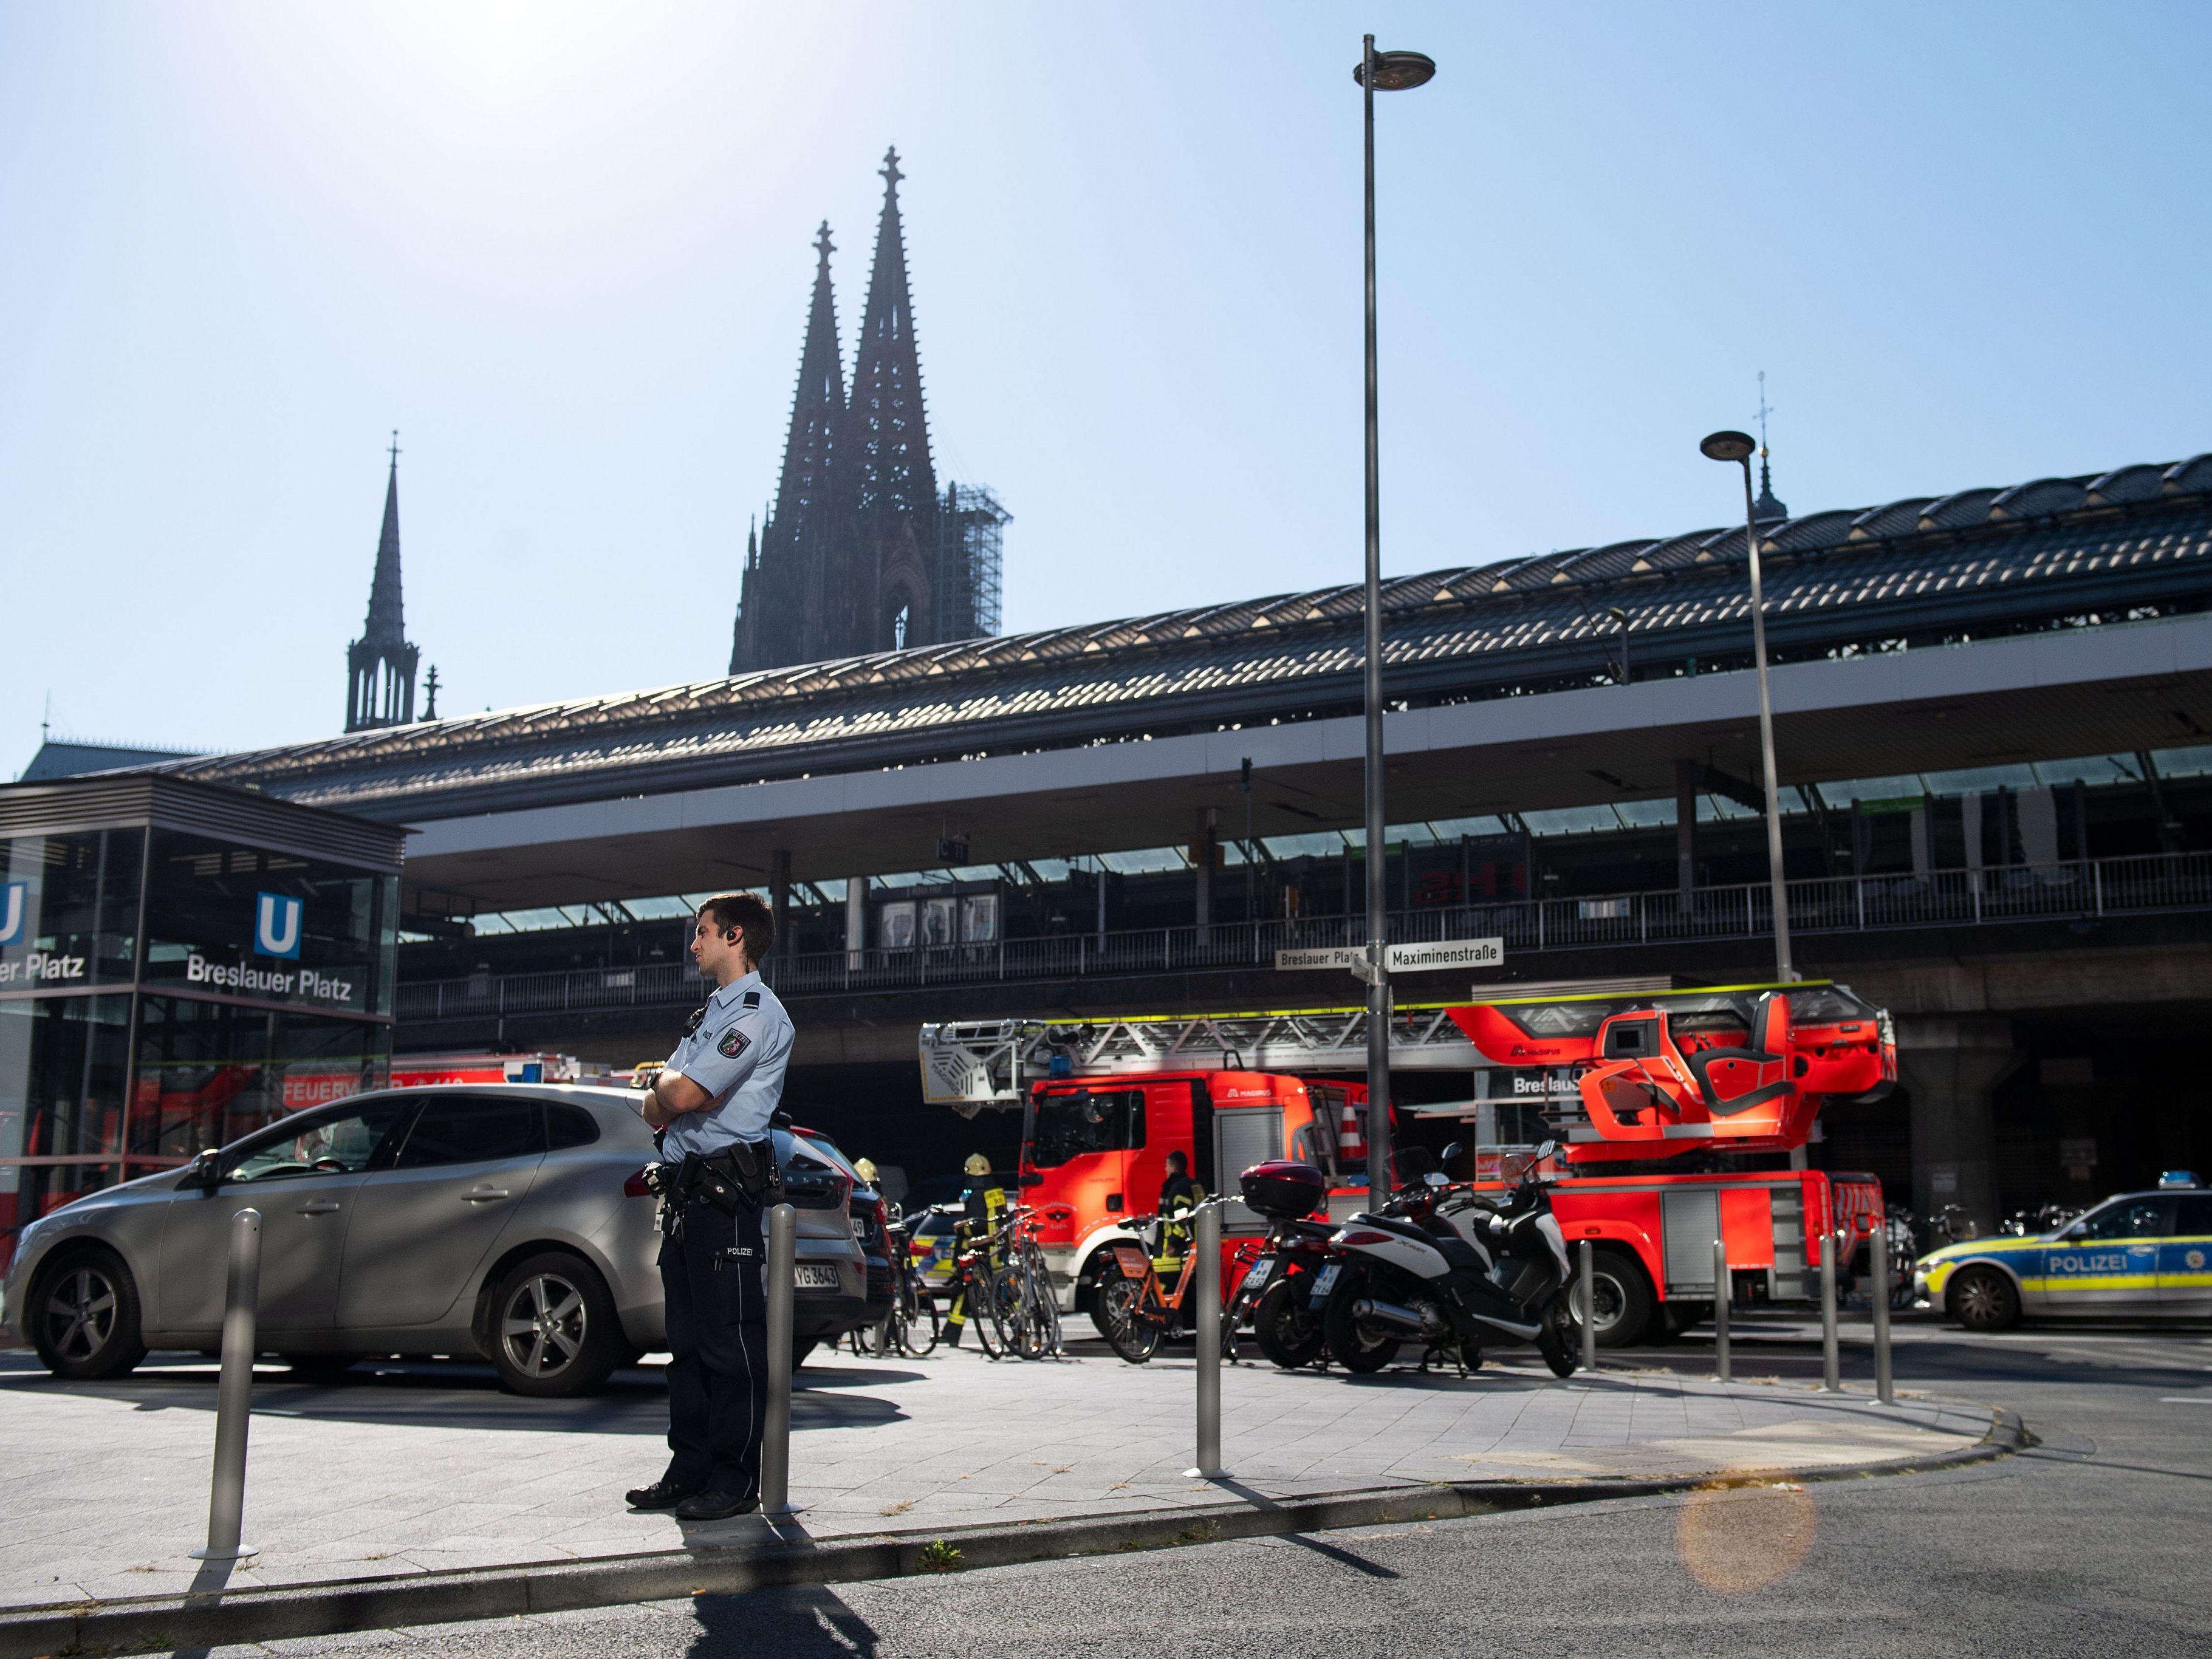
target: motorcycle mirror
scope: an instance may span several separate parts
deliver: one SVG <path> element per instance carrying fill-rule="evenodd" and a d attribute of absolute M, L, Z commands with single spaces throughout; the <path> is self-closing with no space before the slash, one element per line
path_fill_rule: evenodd
<path fill-rule="evenodd" d="M 1554 1139 L 1547 1139 L 1540 1145 L 1536 1150 L 1534 1163 L 1540 1164 L 1549 1161 L 1559 1154 L 1559 1143 Z"/>
<path fill-rule="evenodd" d="M 1452 1160 L 1462 1155 L 1464 1149 L 1461 1143 L 1455 1140 L 1449 1143 L 1440 1156 L 1442 1162 L 1448 1164 Z"/>

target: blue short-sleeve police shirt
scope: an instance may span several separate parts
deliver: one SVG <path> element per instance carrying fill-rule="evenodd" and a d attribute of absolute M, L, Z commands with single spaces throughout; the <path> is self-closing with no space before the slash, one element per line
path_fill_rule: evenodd
<path fill-rule="evenodd" d="M 675 1117 L 663 1137 L 663 1156 L 672 1161 L 718 1152 L 739 1141 L 758 1141 L 769 1137 L 771 1116 L 779 1104 L 793 1039 L 793 1027 L 781 1003 L 755 971 L 720 988 L 710 997 L 697 1028 L 680 1042 L 667 1060 L 665 1071 L 682 1074 L 713 1097 L 712 1106 Z"/>

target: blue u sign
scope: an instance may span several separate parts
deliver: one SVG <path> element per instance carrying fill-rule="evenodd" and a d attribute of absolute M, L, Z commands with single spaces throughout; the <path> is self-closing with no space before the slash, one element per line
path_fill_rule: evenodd
<path fill-rule="evenodd" d="M 0 887 L 0 947 L 18 943 L 23 936 L 27 907 L 27 883 L 14 882 Z"/>
<path fill-rule="evenodd" d="M 299 898 L 263 892 L 257 894 L 254 941 L 255 953 L 279 958 L 295 959 L 300 956 L 302 930 L 303 901 Z"/>

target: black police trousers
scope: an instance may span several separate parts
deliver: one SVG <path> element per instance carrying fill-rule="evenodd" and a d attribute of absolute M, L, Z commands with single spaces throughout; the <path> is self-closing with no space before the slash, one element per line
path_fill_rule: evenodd
<path fill-rule="evenodd" d="M 741 1200 L 733 1216 L 696 1197 L 684 1207 L 680 1236 L 663 1237 L 659 1255 L 667 1340 L 672 1356 L 667 1370 L 672 1459 L 665 1478 L 680 1487 L 725 1493 L 757 1493 L 769 1375 L 763 1244 L 759 1208 Z"/>

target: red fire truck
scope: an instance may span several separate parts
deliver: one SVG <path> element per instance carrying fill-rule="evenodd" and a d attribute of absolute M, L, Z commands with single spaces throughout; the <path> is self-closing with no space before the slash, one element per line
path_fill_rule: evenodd
<path fill-rule="evenodd" d="M 1493 1101 L 1420 1109 L 1476 1126 L 1478 1176 L 1504 1152 L 1547 1136 L 1562 1141 L 1564 1169 L 1551 1199 L 1568 1237 L 1595 1241 L 1596 1334 L 1608 1346 L 1668 1335 L 1711 1314 L 1715 1238 L 1726 1238 L 1735 1300 L 1790 1304 L 1814 1294 L 1823 1238 L 1841 1227 L 1856 1242 L 1883 1220 L 1881 1189 L 1874 1177 L 1804 1169 L 1802 1150 L 1825 1103 L 1878 1099 L 1895 1085 L 1894 1042 L 1888 1017 L 1841 986 L 1810 982 L 1672 991 L 1565 990 L 1478 1004 L 1405 1005 L 1394 1012 L 1392 1068 L 1506 1077 L 1520 1085 L 1509 1098 L 1534 1101 L 1541 1133 L 1501 1129 Z M 1334 1009 L 1194 1016 L 1132 1016 L 1076 1024 L 1015 1019 L 925 1025 L 920 1041 L 925 1097 L 965 1112 L 1019 1105 L 1024 1112 L 1021 1171 L 1063 1307 L 1086 1310 L 1109 1243 L 1133 1237 L 1125 1218 L 1154 1211 L 1169 1151 L 1181 1150 L 1207 1192 L 1224 1194 L 1224 1251 L 1266 1230 L 1233 1194 L 1237 1172 L 1268 1157 L 1314 1162 L 1332 1177 L 1332 1215 L 1364 1208 L 1364 1088 L 1315 1075 L 1356 1071 L 1364 1062 L 1364 1011 Z"/>

